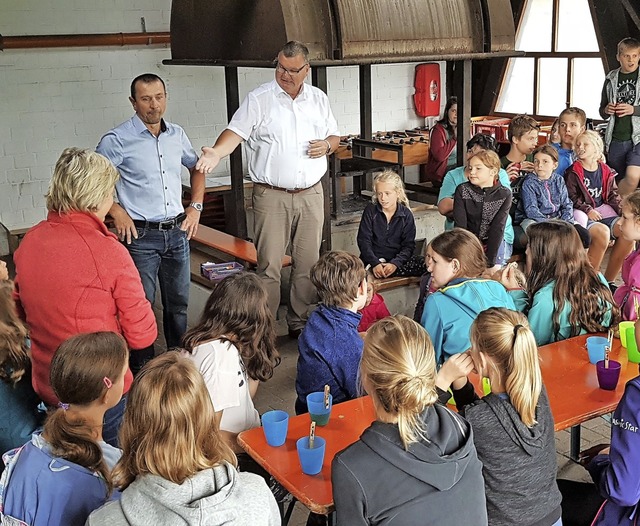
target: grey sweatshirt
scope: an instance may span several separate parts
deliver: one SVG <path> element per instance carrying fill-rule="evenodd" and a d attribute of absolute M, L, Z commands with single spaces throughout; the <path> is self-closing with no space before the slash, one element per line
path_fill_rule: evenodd
<path fill-rule="evenodd" d="M 553 419 L 545 389 L 541 393 L 536 410 L 536 424 L 530 428 L 524 425 L 510 401 L 495 394 L 490 394 L 478 400 L 472 386 L 468 383 L 465 388 L 454 392 L 457 405 L 473 428 L 474 440 L 479 458 L 483 464 L 489 526 L 511 526 L 515 524 L 526 526 L 551 526 L 561 517 L 561 496 L 556 481 L 557 465 Z M 464 408 L 465 396 L 476 400 Z"/>
<path fill-rule="evenodd" d="M 154 475 L 147 475 L 139 477 L 123 492 L 120 500 L 109 503 L 95 511 L 89 517 L 85 526 L 146 526 L 151 525 L 174 526 L 210 526 L 223 525 L 246 526 L 269 526 L 281 524 L 280 517 L 276 501 L 262 478 L 250 473 L 238 473 L 232 465 L 226 463 L 214 468 L 202 471 L 180 484 L 176 484 Z"/>

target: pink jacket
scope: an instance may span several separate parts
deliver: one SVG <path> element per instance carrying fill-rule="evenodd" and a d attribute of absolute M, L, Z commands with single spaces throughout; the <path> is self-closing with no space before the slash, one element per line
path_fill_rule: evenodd
<path fill-rule="evenodd" d="M 131 349 L 140 349 L 151 345 L 157 337 L 156 320 L 151 306 L 145 297 L 139 274 L 127 250 L 96 216 L 90 213 L 74 212 L 62 214 L 49 212 L 47 219 L 29 230 L 14 256 L 16 268 L 15 297 L 19 313 L 29 326 L 32 345 L 32 380 L 35 391 L 47 404 L 55 405 L 58 401 L 49 384 L 49 372 L 51 360 L 58 346 L 69 337 L 81 333 L 100 331 L 113 331 L 123 335 Z M 128 392 L 133 376 L 128 370 L 125 380 L 124 392 Z"/>
<path fill-rule="evenodd" d="M 622 319 L 634 321 L 636 317 L 634 305 L 634 296 L 640 301 L 640 249 L 632 252 L 625 260 L 622 267 L 622 277 L 624 284 L 618 288 L 614 294 L 614 299 L 621 309 Z"/>
<path fill-rule="evenodd" d="M 379 293 L 374 294 L 371 303 L 358 312 L 362 315 L 358 328 L 358 332 L 366 332 L 375 322 L 388 316 L 390 316 L 390 314 L 382 296 Z"/>

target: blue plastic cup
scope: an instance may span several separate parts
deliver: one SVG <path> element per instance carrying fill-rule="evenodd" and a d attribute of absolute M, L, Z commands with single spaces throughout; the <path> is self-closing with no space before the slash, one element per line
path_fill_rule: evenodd
<path fill-rule="evenodd" d="M 329 393 L 329 405 L 326 409 L 324 402 L 324 392 L 316 392 L 308 394 L 306 398 L 308 410 L 312 421 L 315 421 L 317 426 L 325 426 L 328 422 L 330 417 L 332 406 L 332 395 Z"/>
<path fill-rule="evenodd" d="M 262 415 L 262 425 L 266 440 L 269 445 L 275 447 L 281 446 L 285 443 L 288 429 L 289 416 L 287 412 L 280 410 L 272 410 Z"/>
<path fill-rule="evenodd" d="M 311 450 L 309 447 L 309 437 L 305 436 L 297 440 L 296 446 L 302 470 L 306 475 L 317 475 L 322 469 L 326 446 L 326 440 L 316 435 L 314 441 L 314 446 Z"/>
<path fill-rule="evenodd" d="M 589 359 L 590 363 L 595 364 L 600 361 L 605 359 L 605 349 L 608 345 L 608 339 L 604 337 L 595 336 L 587 337 L 587 347 Z"/>

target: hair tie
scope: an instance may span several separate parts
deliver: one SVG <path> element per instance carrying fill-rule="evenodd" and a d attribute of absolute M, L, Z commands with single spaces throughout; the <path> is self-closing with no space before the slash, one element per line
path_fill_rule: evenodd
<path fill-rule="evenodd" d="M 57 403 L 58 407 L 64 411 L 68 410 L 70 406 L 71 405 L 66 403 L 60 402 Z"/>
<path fill-rule="evenodd" d="M 518 329 L 522 328 L 524 326 L 520 324 L 518 324 L 514 326 L 513 330 L 514 338 L 517 335 Z"/>
<path fill-rule="evenodd" d="M 107 377 L 106 376 L 103 378 L 103 382 L 107 389 L 109 389 L 111 388 L 113 384 L 111 380 Z"/>

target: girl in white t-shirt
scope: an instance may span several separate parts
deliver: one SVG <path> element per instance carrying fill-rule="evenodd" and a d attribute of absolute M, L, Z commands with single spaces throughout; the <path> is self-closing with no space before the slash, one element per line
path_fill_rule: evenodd
<path fill-rule="evenodd" d="M 256 392 L 259 381 L 267 381 L 273 374 L 273 370 L 280 360 L 275 344 L 275 334 L 272 315 L 268 307 L 267 294 L 261 281 L 254 273 L 242 272 L 227 277 L 215 285 L 205 307 L 200 322 L 185 334 L 183 345 L 203 376 L 214 406 L 216 419 L 222 434 L 232 449 L 238 453 L 243 452 L 237 443 L 237 434 L 245 430 L 260 426 L 260 419 L 252 400 Z"/>

